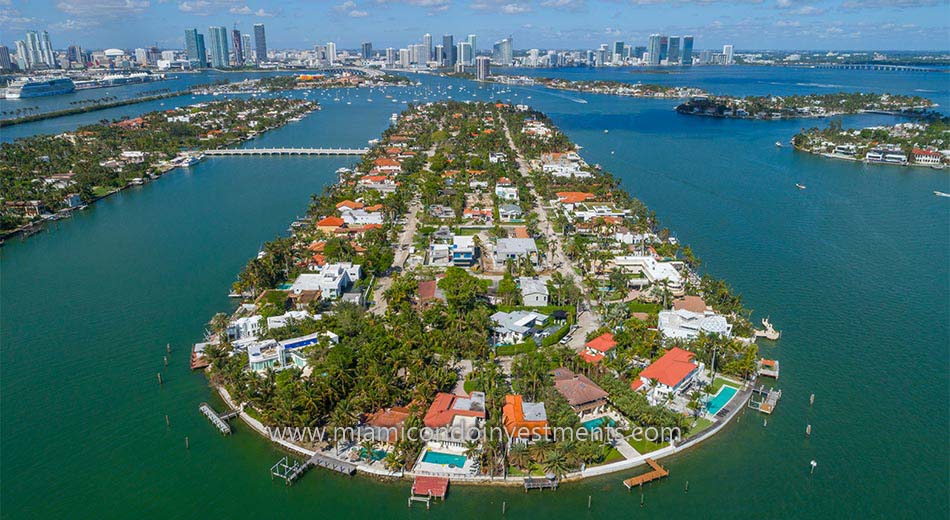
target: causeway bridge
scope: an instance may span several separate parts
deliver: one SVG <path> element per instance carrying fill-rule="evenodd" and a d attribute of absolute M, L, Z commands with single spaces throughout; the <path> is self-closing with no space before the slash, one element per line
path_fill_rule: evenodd
<path fill-rule="evenodd" d="M 369 152 L 369 148 L 237 148 L 235 149 L 223 149 L 207 150 L 202 153 L 207 156 L 256 156 L 275 155 L 320 156 L 363 155 Z"/>

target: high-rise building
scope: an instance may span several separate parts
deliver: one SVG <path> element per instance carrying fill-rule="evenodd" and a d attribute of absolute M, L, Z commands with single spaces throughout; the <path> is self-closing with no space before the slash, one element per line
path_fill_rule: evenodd
<path fill-rule="evenodd" d="M 480 56 L 475 59 L 476 79 L 480 81 L 486 81 L 490 75 L 490 66 L 492 59 L 487 56 Z"/>
<path fill-rule="evenodd" d="M 337 59 L 337 53 L 336 44 L 333 42 L 327 42 L 326 47 L 327 59 L 330 65 L 335 64 Z"/>
<path fill-rule="evenodd" d="M 44 63 L 41 50 L 40 40 L 36 31 L 27 31 L 26 36 L 26 41 L 27 59 L 29 68 L 40 68 Z"/>
<path fill-rule="evenodd" d="M 430 61 L 434 61 L 437 67 L 441 67 L 445 65 L 444 56 L 445 54 L 443 46 L 439 44 L 434 47 L 434 58 Z"/>
<path fill-rule="evenodd" d="M 647 52 L 647 46 L 635 46 L 632 51 L 632 57 L 636 59 L 643 59 L 643 55 Z"/>
<path fill-rule="evenodd" d="M 435 56 L 432 43 L 432 37 L 430 33 L 426 33 L 423 37 L 423 44 L 425 47 L 427 55 L 426 60 L 427 61 L 434 59 L 441 59 L 441 57 Z"/>
<path fill-rule="evenodd" d="M 80 46 L 76 45 L 71 45 L 67 47 L 66 57 L 68 63 L 75 63 L 84 64 L 82 58 L 82 51 Z"/>
<path fill-rule="evenodd" d="M 12 64 L 9 49 L 6 45 L 0 45 L 0 70 L 4 71 L 8 71 L 12 70 Z"/>
<path fill-rule="evenodd" d="M 457 60 L 457 51 L 454 42 L 454 35 L 443 35 L 442 40 L 442 47 L 444 55 L 443 60 L 444 66 L 453 68 Z"/>
<path fill-rule="evenodd" d="M 146 49 L 142 48 L 134 48 L 135 61 L 141 66 L 147 66 L 148 62 L 147 54 Z"/>
<path fill-rule="evenodd" d="M 466 41 L 461 41 L 456 45 L 457 49 L 458 63 L 462 65 L 467 66 L 473 65 L 474 55 L 470 44 Z"/>
<path fill-rule="evenodd" d="M 615 41 L 613 44 L 612 54 L 612 58 L 615 63 L 621 61 L 624 56 L 624 48 L 625 46 L 623 41 Z"/>
<path fill-rule="evenodd" d="M 466 41 L 470 45 L 473 55 L 477 53 L 477 36 L 474 34 L 469 34 Z"/>
<path fill-rule="evenodd" d="M 669 36 L 661 35 L 659 39 L 659 47 L 658 64 L 664 64 L 668 61 L 669 40 Z"/>
<path fill-rule="evenodd" d="M 680 59 L 680 36 L 671 36 L 669 39 L 668 54 L 667 59 L 670 64 L 678 63 Z"/>
<path fill-rule="evenodd" d="M 693 60 L 692 56 L 693 50 L 693 42 L 694 38 L 690 35 L 683 36 L 683 47 L 681 59 L 681 63 L 684 65 L 692 65 Z"/>
<path fill-rule="evenodd" d="M 245 59 L 245 50 L 241 33 L 239 29 L 233 29 L 231 32 L 231 37 L 233 49 L 233 66 L 243 66 Z"/>
<path fill-rule="evenodd" d="M 185 41 L 188 58 L 192 63 L 192 66 L 196 68 L 202 68 L 207 66 L 207 58 L 203 35 L 194 29 L 185 29 Z"/>
<path fill-rule="evenodd" d="M 372 55 L 372 42 L 361 42 L 361 58 L 365 60 L 369 60 Z"/>
<path fill-rule="evenodd" d="M 399 49 L 399 64 L 401 68 L 409 68 L 411 64 L 411 56 L 410 49 L 406 48 L 401 48 L 403 49 Z"/>
<path fill-rule="evenodd" d="M 511 36 L 495 43 L 492 49 L 492 63 L 501 66 L 510 66 L 513 61 L 513 39 Z"/>
<path fill-rule="evenodd" d="M 733 50 L 733 45 L 724 45 L 723 48 L 724 64 L 728 65 L 732 65 L 734 63 Z"/>
<path fill-rule="evenodd" d="M 647 53 L 649 54 L 648 65 L 659 65 L 661 35 L 657 34 L 651 34 L 648 39 L 648 44 Z"/>
<path fill-rule="evenodd" d="M 58 68 L 58 64 L 53 50 L 48 32 L 44 30 L 42 34 L 41 49 L 43 60 L 50 68 Z"/>
<path fill-rule="evenodd" d="M 266 42 L 265 29 L 263 23 L 253 25 L 255 46 L 255 62 L 259 64 L 267 60 L 267 46 Z"/>
<path fill-rule="evenodd" d="M 243 61 L 242 65 L 251 62 L 252 50 L 252 39 L 250 33 L 242 33 L 242 47 Z"/>
<path fill-rule="evenodd" d="M 217 26 L 212 26 L 208 28 L 209 32 L 210 48 L 211 66 L 215 68 L 227 68 L 229 65 L 229 55 L 227 31 L 225 27 Z"/>
<path fill-rule="evenodd" d="M 391 47 L 386 49 L 386 67 L 392 67 L 394 66 L 398 56 L 397 50 Z"/>
<path fill-rule="evenodd" d="M 16 52 L 16 58 L 18 69 L 25 70 L 29 68 L 29 56 L 26 45 L 25 41 L 21 40 L 15 40 Z"/>

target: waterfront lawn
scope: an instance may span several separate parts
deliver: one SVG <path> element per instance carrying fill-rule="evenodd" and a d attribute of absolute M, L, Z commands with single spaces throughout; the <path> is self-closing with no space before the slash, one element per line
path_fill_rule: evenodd
<path fill-rule="evenodd" d="M 115 189 L 114 187 L 102 186 L 95 186 L 92 191 L 94 196 L 98 198 L 98 197 L 102 197 L 108 194 Z"/>
<path fill-rule="evenodd" d="M 710 427 L 714 422 L 704 417 L 698 417 L 696 421 L 695 425 L 690 428 L 689 433 L 689 437 L 694 436 Z"/>
<path fill-rule="evenodd" d="M 723 385 L 736 386 L 740 386 L 735 382 L 731 381 L 718 376 L 717 376 L 707 390 L 710 395 L 715 395 Z"/>
<path fill-rule="evenodd" d="M 638 452 L 641 454 L 647 454 L 665 447 L 666 443 L 660 443 L 654 442 L 644 439 L 637 440 L 632 437 L 627 438 L 628 443 Z"/>
<path fill-rule="evenodd" d="M 508 476 L 521 477 L 527 476 L 538 477 L 545 477 L 545 472 L 541 466 L 536 463 L 533 463 L 529 470 L 529 472 L 525 472 L 513 465 L 508 467 Z"/>
<path fill-rule="evenodd" d="M 614 447 L 612 447 L 602 462 L 596 463 L 591 466 L 599 466 L 609 464 L 620 461 L 625 460 L 625 457 Z"/>
<path fill-rule="evenodd" d="M 661 307 L 659 304 L 652 303 L 636 302 L 630 302 L 628 305 L 630 312 L 644 312 L 650 314 L 658 314 Z"/>

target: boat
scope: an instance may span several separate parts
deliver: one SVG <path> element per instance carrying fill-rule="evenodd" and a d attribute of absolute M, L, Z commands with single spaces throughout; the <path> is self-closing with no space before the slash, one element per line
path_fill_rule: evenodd
<path fill-rule="evenodd" d="M 941 191 L 934 190 L 936 191 L 933 191 L 934 195 L 942 197 L 950 197 L 950 193 L 946 193 Z"/>
<path fill-rule="evenodd" d="M 75 92 L 75 85 L 71 79 L 66 77 L 55 77 L 53 78 L 24 78 L 15 81 L 8 86 L 5 93 L 6 99 L 19 99 L 66 94 Z"/>
<path fill-rule="evenodd" d="M 780 148 L 784 146 L 783 145 L 780 141 L 776 141 L 775 144 L 775 146 Z"/>
<path fill-rule="evenodd" d="M 795 186 L 799 189 L 803 190 L 806 189 L 806 186 L 800 183 L 796 183 Z"/>
<path fill-rule="evenodd" d="M 610 130 L 605 129 L 604 132 L 605 134 L 610 132 L 608 131 Z"/>

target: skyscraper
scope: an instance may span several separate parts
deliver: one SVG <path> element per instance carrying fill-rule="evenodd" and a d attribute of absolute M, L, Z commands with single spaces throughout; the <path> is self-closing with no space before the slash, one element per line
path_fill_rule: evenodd
<path fill-rule="evenodd" d="M 457 51 L 458 63 L 467 66 L 472 65 L 474 57 L 472 49 L 470 44 L 466 41 L 461 41 L 456 45 Z"/>
<path fill-rule="evenodd" d="M 242 46 L 243 60 L 242 65 L 246 64 L 251 61 L 252 45 L 252 41 L 250 33 L 245 33 L 241 35 L 242 37 Z"/>
<path fill-rule="evenodd" d="M 327 59 L 330 65 L 332 65 L 336 62 L 337 58 L 336 44 L 333 42 L 329 42 L 326 44 L 327 54 Z"/>
<path fill-rule="evenodd" d="M 0 45 L 0 70 L 4 71 L 8 71 L 12 70 L 12 64 L 10 56 L 9 48 L 4 45 Z"/>
<path fill-rule="evenodd" d="M 453 68 L 457 60 L 457 50 L 454 44 L 454 35 L 443 35 L 442 42 L 442 46 L 444 55 L 444 66 Z"/>
<path fill-rule="evenodd" d="M 441 59 L 441 57 L 434 56 L 433 52 L 432 38 L 431 34 L 427 33 L 423 36 L 423 44 L 425 47 L 427 54 L 426 61 L 436 58 Z"/>
<path fill-rule="evenodd" d="M 724 62 L 726 65 L 730 65 L 734 63 L 733 52 L 733 45 L 724 45 L 723 48 Z"/>
<path fill-rule="evenodd" d="M 255 60 L 257 64 L 267 61 L 267 48 L 264 24 L 260 23 L 254 25 L 255 55 Z"/>
<path fill-rule="evenodd" d="M 202 68 L 207 66 L 205 45 L 203 36 L 195 28 L 185 30 L 185 37 L 186 51 L 189 59 L 195 68 Z"/>
<path fill-rule="evenodd" d="M 29 56 L 26 45 L 25 41 L 21 40 L 15 40 L 16 49 L 16 53 L 17 65 L 21 70 L 25 70 L 29 68 Z"/>
<path fill-rule="evenodd" d="M 362 42 L 361 45 L 361 58 L 365 60 L 370 60 L 372 53 L 372 42 Z"/>
<path fill-rule="evenodd" d="M 227 68 L 229 65 L 229 57 L 227 31 L 225 27 L 217 26 L 212 26 L 208 28 L 209 32 L 211 64 L 213 68 Z"/>
<path fill-rule="evenodd" d="M 406 48 L 401 48 L 403 49 L 399 49 L 399 63 L 400 67 L 405 68 L 409 68 L 411 63 L 411 54 L 410 49 Z"/>
<path fill-rule="evenodd" d="M 475 59 L 476 79 L 480 81 L 486 81 L 490 75 L 490 67 L 491 59 L 487 56 L 480 56 Z"/>
<path fill-rule="evenodd" d="M 27 60 L 30 68 L 39 68 L 44 62 L 42 56 L 40 41 L 36 31 L 27 31 L 26 35 L 27 39 L 26 40 Z"/>
<path fill-rule="evenodd" d="M 669 43 L 669 36 L 661 35 L 659 39 L 659 48 L 658 63 L 663 64 L 667 61 L 668 57 Z"/>
<path fill-rule="evenodd" d="M 693 36 L 689 35 L 683 36 L 683 47 L 681 59 L 681 63 L 684 65 L 692 65 L 693 60 L 692 56 L 693 48 Z"/>
<path fill-rule="evenodd" d="M 477 38 L 475 34 L 469 34 L 467 37 L 467 41 L 471 48 L 473 55 L 477 53 L 477 47 L 476 42 Z"/>
<path fill-rule="evenodd" d="M 661 35 L 657 34 L 651 34 L 648 39 L 647 53 L 649 54 L 648 65 L 659 65 L 660 61 L 660 49 Z"/>
<path fill-rule="evenodd" d="M 513 39 L 511 36 L 495 43 L 492 50 L 492 63 L 502 66 L 510 66 L 513 60 Z"/>
<path fill-rule="evenodd" d="M 647 46 L 634 46 L 632 53 L 632 57 L 636 59 L 642 59 L 644 55 L 647 51 Z"/>
<path fill-rule="evenodd" d="M 386 67 L 394 67 L 398 54 L 396 49 L 390 47 L 386 49 Z"/>
<path fill-rule="evenodd" d="M 680 59 L 680 36 L 671 36 L 669 39 L 668 62 L 671 64 L 678 63 Z"/>
<path fill-rule="evenodd" d="M 620 41 L 615 41 L 613 45 L 613 52 L 612 59 L 616 62 L 623 58 L 624 52 L 624 42 Z"/>
<path fill-rule="evenodd" d="M 433 60 L 430 60 L 435 62 L 437 67 L 444 66 L 445 62 L 444 60 L 445 52 L 443 46 L 440 44 L 435 46 L 434 52 L 434 56 L 435 56 Z"/>
<path fill-rule="evenodd" d="M 42 34 L 41 47 L 41 51 L 44 63 L 46 63 L 51 68 L 58 68 L 58 63 L 57 63 L 48 32 L 44 30 Z"/>
<path fill-rule="evenodd" d="M 245 62 L 243 41 L 241 33 L 238 29 L 232 29 L 231 36 L 234 56 L 233 63 L 234 66 L 242 66 Z"/>

